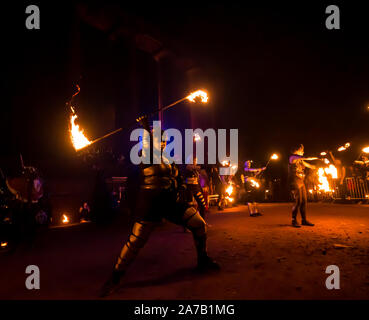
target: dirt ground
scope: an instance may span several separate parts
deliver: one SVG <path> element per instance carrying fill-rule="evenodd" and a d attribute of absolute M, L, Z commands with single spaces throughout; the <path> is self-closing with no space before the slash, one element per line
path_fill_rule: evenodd
<path fill-rule="evenodd" d="M 210 255 L 216 259 L 222 267 L 221 272 L 205 275 L 195 273 L 195 251 L 190 233 L 183 233 L 183 228 L 164 222 L 152 236 L 128 272 L 123 287 L 108 299 L 337 299 L 369 299 L 369 205 L 313 204 L 308 205 L 308 217 L 316 226 L 297 229 L 290 227 L 290 204 L 264 204 L 260 206 L 264 215 L 257 218 L 250 218 L 244 205 L 220 211 L 212 210 L 208 215 L 208 247 Z M 127 222 L 121 222 L 103 228 L 90 224 L 50 230 L 39 237 L 32 248 L 23 247 L 11 255 L 0 255 L 0 299 L 96 299 L 99 289 L 110 273 L 116 257 L 128 233 Z M 41 277 L 41 289 L 30 291 L 25 288 L 25 268 L 31 264 L 39 266 Z M 328 290 L 324 284 L 328 275 L 325 271 L 328 265 L 337 265 L 340 270 L 340 290 Z"/>

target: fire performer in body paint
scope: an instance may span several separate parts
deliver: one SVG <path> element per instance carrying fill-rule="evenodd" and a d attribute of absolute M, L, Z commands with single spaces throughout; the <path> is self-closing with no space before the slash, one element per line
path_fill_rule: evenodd
<path fill-rule="evenodd" d="M 138 199 L 143 199 L 138 201 L 135 214 L 136 220 L 133 226 L 130 234 L 128 240 L 123 247 L 114 267 L 113 273 L 103 287 L 100 295 L 105 296 L 111 293 L 120 286 L 120 282 L 126 271 L 137 255 L 140 249 L 144 246 L 153 230 L 164 218 L 169 221 L 182 226 L 188 229 L 192 232 L 197 252 L 197 266 L 198 270 L 204 272 L 214 270 L 219 270 L 219 265 L 208 256 L 206 244 L 207 236 L 207 228 L 205 222 L 197 210 L 191 206 L 185 197 L 181 197 L 184 193 L 185 185 L 183 185 L 179 176 L 177 166 L 169 164 L 159 151 L 161 158 L 156 160 L 150 157 L 155 164 L 141 164 L 140 173 L 140 187 Z M 136 120 L 141 123 L 146 132 L 144 133 L 142 142 L 143 146 L 142 151 L 144 157 L 146 152 L 157 148 L 163 152 L 166 145 L 165 141 L 157 141 L 155 133 L 148 134 L 151 131 L 146 117 L 141 117 Z M 153 155 L 155 158 L 155 151 Z"/>
<path fill-rule="evenodd" d="M 297 223 L 297 214 L 299 210 L 301 215 L 302 221 L 301 225 L 310 226 L 314 226 L 314 224 L 310 222 L 306 219 L 307 193 L 304 181 L 305 175 L 305 168 L 316 169 L 316 167 L 306 162 L 310 160 L 316 160 L 316 157 L 303 157 L 304 153 L 304 146 L 301 144 L 292 149 L 289 159 L 288 173 L 289 179 L 290 188 L 295 201 L 294 205 L 292 209 L 292 226 L 297 228 L 301 226 Z"/>
<path fill-rule="evenodd" d="M 259 211 L 256 200 L 257 196 L 256 191 L 260 187 L 260 183 L 256 179 L 257 176 L 266 169 L 266 167 L 258 168 L 251 168 L 252 160 L 245 161 L 244 174 L 244 183 L 246 194 L 246 201 L 249 211 L 250 217 L 257 217 L 263 215 Z"/>

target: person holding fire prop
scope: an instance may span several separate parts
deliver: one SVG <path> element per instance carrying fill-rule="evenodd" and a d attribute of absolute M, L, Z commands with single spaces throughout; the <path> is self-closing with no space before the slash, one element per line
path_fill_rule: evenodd
<path fill-rule="evenodd" d="M 300 226 L 297 221 L 297 214 L 300 209 L 301 216 L 302 220 L 301 224 L 307 226 L 314 226 L 314 224 L 310 222 L 306 219 L 307 193 L 304 180 L 305 176 L 305 168 L 315 169 L 316 167 L 306 162 L 310 160 L 317 160 L 317 157 L 303 157 L 304 153 L 304 146 L 301 144 L 295 147 L 291 150 L 291 154 L 289 158 L 288 172 L 289 182 L 292 194 L 295 201 L 292 210 L 292 226 L 297 228 L 301 227 Z"/>
<path fill-rule="evenodd" d="M 145 153 L 150 152 L 151 154 L 152 163 L 159 163 L 157 164 L 140 164 L 140 188 L 138 196 L 139 200 L 136 207 L 135 214 L 136 218 L 127 241 L 124 245 L 118 257 L 112 273 L 110 277 L 104 285 L 100 293 L 101 297 L 107 296 L 119 288 L 122 278 L 142 247 L 144 246 L 153 230 L 164 218 L 169 221 L 188 229 L 192 232 L 197 252 L 197 267 L 199 271 L 205 272 L 213 270 L 219 270 L 220 266 L 208 256 L 206 244 L 207 242 L 207 227 L 204 220 L 196 209 L 191 206 L 186 196 L 186 187 L 178 173 L 178 168 L 174 165 L 169 163 L 162 153 L 166 146 L 166 142 L 153 139 L 156 135 L 151 132 L 146 115 L 137 119 L 144 128 L 144 132 L 142 142 L 142 155 L 145 159 Z M 160 155 L 160 159 L 153 159 L 156 155 L 156 152 L 151 152 L 155 148 L 161 150 Z"/>
<path fill-rule="evenodd" d="M 244 175 L 244 183 L 246 194 L 246 203 L 248 207 L 249 213 L 251 217 L 257 217 L 262 215 L 259 211 L 256 201 L 256 197 L 257 197 L 256 191 L 260 186 L 259 182 L 255 179 L 258 175 L 266 169 L 266 166 L 261 168 L 251 168 L 251 164 L 252 162 L 251 160 L 247 160 L 246 162 L 245 160 Z"/>

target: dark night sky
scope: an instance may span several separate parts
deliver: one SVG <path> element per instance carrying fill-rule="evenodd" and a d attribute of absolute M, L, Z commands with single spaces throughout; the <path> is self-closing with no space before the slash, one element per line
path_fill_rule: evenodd
<path fill-rule="evenodd" d="M 329 4 L 324 1 L 275 4 L 251 5 L 228 1 L 198 4 L 189 2 L 127 5 L 121 7 L 154 25 L 168 38 L 172 38 L 187 48 L 187 53 L 201 66 L 212 100 L 217 128 L 239 128 L 241 157 L 251 157 L 262 161 L 267 152 L 278 151 L 287 152 L 293 143 L 305 143 L 307 153 L 316 153 L 328 147 L 334 148 L 350 140 L 353 144 L 352 150 L 356 155 L 362 146 L 369 143 L 369 111 L 365 109 L 369 103 L 369 9 L 362 5 L 337 2 L 341 10 L 341 30 L 328 31 L 325 27 L 325 8 Z M 104 34 L 86 27 L 78 39 L 75 33 L 77 21 L 73 14 L 73 5 L 63 3 L 59 5 L 41 2 L 40 6 L 41 14 L 41 31 L 28 31 L 24 26 L 26 3 L 5 9 L 3 47 L 7 54 L 6 59 L 2 59 L 6 71 L 5 96 L 11 98 L 9 103 L 4 100 L 1 111 L 2 127 L 2 154 L 25 152 L 29 158 L 46 157 L 61 157 L 63 153 L 72 153 L 65 135 L 66 117 L 65 103 L 73 91 L 73 85 L 80 77 L 87 78 L 84 94 L 86 101 L 90 101 L 91 112 L 85 119 L 87 128 L 98 121 L 98 109 L 103 105 L 114 104 L 125 84 L 125 68 L 123 51 L 104 38 Z M 141 66 L 141 72 L 148 79 L 152 76 L 150 67 Z M 96 46 L 97 37 L 105 46 Z M 99 61 L 92 71 L 93 61 Z M 146 88 L 148 95 L 153 88 Z"/>

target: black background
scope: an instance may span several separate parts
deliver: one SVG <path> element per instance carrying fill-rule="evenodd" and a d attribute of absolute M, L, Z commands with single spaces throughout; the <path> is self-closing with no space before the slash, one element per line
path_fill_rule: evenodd
<path fill-rule="evenodd" d="M 239 128 L 240 159 L 251 158 L 261 162 L 266 160 L 269 153 L 277 151 L 285 155 L 294 143 L 303 143 L 307 154 L 315 154 L 327 148 L 334 149 L 348 141 L 352 143 L 350 158 L 355 158 L 363 146 L 369 144 L 368 126 L 369 122 L 369 75 L 368 6 L 359 2 L 338 1 L 332 3 L 324 1 L 274 2 L 162 2 L 122 2 L 119 7 L 155 26 L 169 39 L 174 39 L 185 47 L 188 53 L 201 67 L 204 83 L 210 93 L 213 124 L 214 128 Z M 118 108 L 124 104 L 121 99 L 128 84 L 126 73 L 127 65 L 124 49 L 110 42 L 103 33 L 80 24 L 75 14 L 75 2 L 26 2 L 15 5 L 6 4 L 2 10 L 2 41 L 4 80 L 1 111 L 1 155 L 6 156 L 22 153 L 29 162 L 62 160 L 74 155 L 67 133 L 69 112 L 64 105 L 73 93 L 75 84 L 80 83 L 82 89 L 79 102 L 81 123 L 91 137 L 97 137 L 107 130 L 98 121 L 108 105 Z M 154 107 L 157 100 L 151 66 L 140 65 L 139 73 L 143 79 L 139 92 L 143 112 Z M 25 7 L 30 4 L 39 5 L 41 16 L 41 30 L 27 30 L 25 26 Z M 326 8 L 330 4 L 338 4 L 341 14 L 341 30 L 327 30 L 325 26 Z M 117 125 L 124 125 L 128 119 L 124 117 L 125 104 Z M 174 121 L 166 126 L 175 127 L 180 125 Z M 114 137 L 116 143 L 127 136 Z M 105 1 L 95 6 L 106 6 Z"/>

